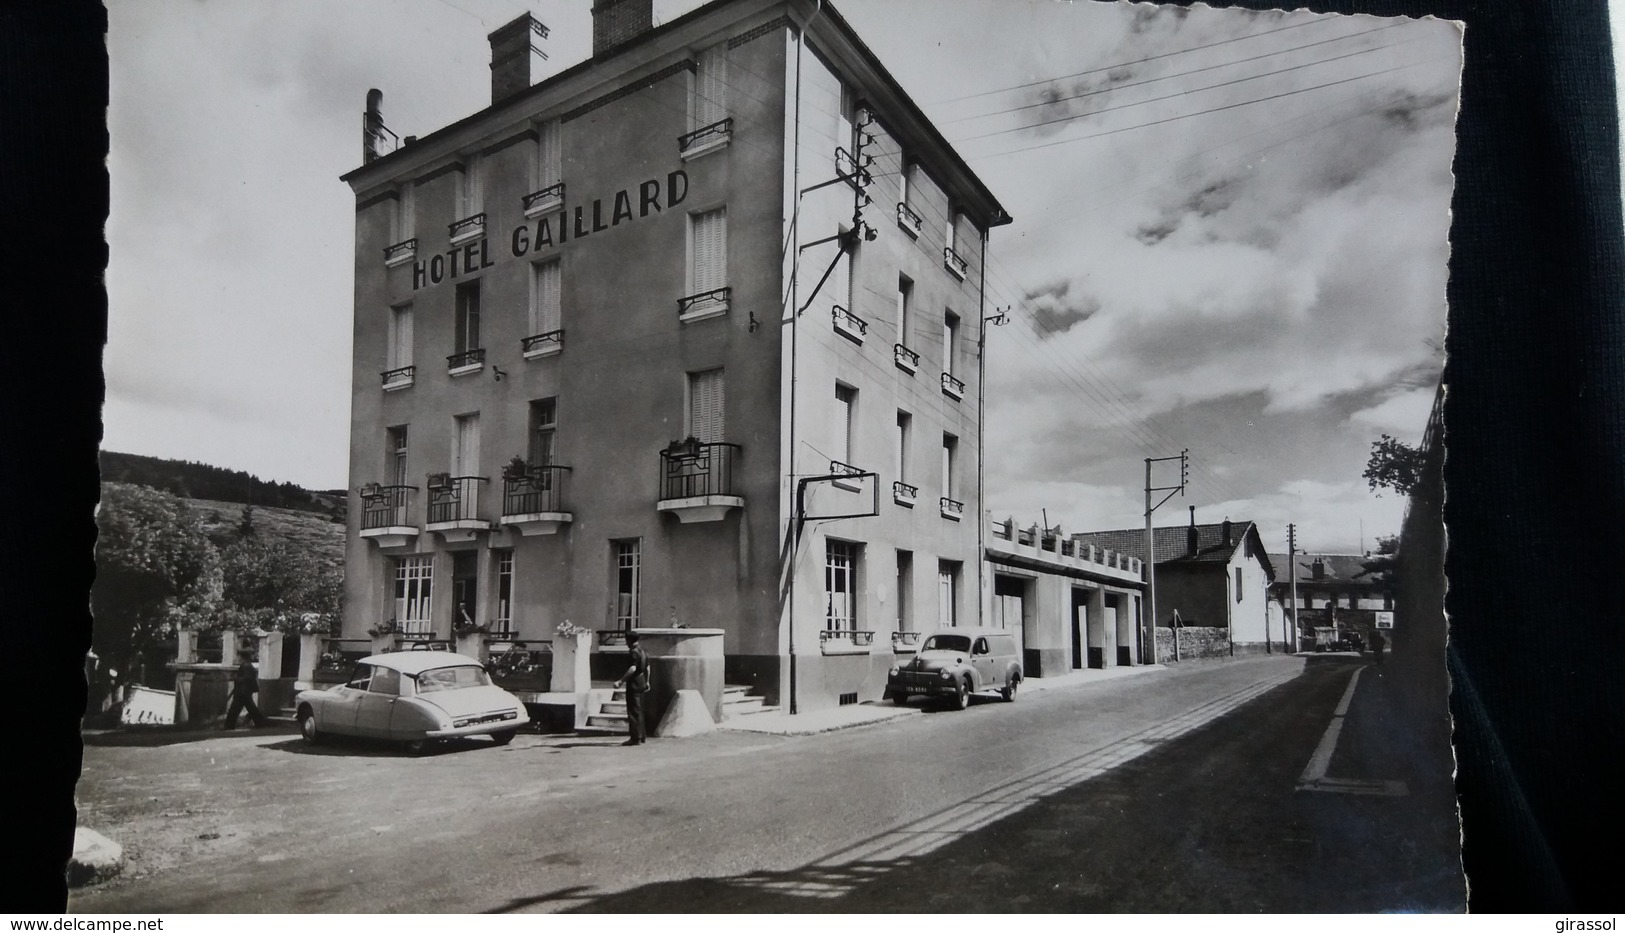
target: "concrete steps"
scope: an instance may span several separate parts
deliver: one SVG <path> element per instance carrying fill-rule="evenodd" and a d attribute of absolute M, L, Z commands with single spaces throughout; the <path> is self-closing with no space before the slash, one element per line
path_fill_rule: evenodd
<path fill-rule="evenodd" d="M 583 727 L 577 730 L 580 734 L 601 735 L 629 735 L 624 690 L 614 690 L 607 699 L 599 701 L 596 708 L 589 710 Z M 775 713 L 781 709 L 777 706 L 768 705 L 763 697 L 752 695 L 753 688 L 748 686 L 729 685 L 724 687 L 722 712 L 724 720 L 765 713 Z M 655 724 L 646 720 L 650 711 L 645 710 L 646 726 L 652 729 Z"/>
<path fill-rule="evenodd" d="M 764 697 L 752 695 L 753 687 L 728 685 L 724 687 L 722 702 L 722 712 L 724 721 L 751 715 L 777 712 L 780 707 L 767 705 Z"/>

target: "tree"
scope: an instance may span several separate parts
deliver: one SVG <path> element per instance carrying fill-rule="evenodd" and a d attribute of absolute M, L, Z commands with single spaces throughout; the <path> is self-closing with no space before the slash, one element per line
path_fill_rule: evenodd
<path fill-rule="evenodd" d="M 1377 552 L 1363 560 L 1361 576 L 1371 575 L 1377 582 L 1396 586 L 1399 566 L 1398 555 L 1400 539 L 1396 536 L 1380 536 L 1377 540 Z"/>
<path fill-rule="evenodd" d="M 256 536 L 242 538 L 224 549 L 221 556 L 224 607 L 227 625 L 233 628 L 296 631 L 309 624 L 330 626 L 337 622 L 342 595 L 342 572 L 292 544 Z"/>
<path fill-rule="evenodd" d="M 1410 446 L 1384 433 L 1380 440 L 1373 442 L 1370 456 L 1363 475 L 1367 480 L 1371 491 L 1380 493 L 1379 489 L 1388 488 L 1406 497 L 1421 477 L 1423 465 L 1423 455 L 1420 448 Z"/>
<path fill-rule="evenodd" d="M 180 627 L 214 621 L 222 584 L 217 553 L 186 503 L 170 493 L 138 486 L 109 483 L 102 485 L 102 499 L 97 515 L 99 535 L 96 550 L 97 575 L 90 594 L 94 617 L 93 648 L 104 663 L 126 676 L 137 653 L 149 654 L 157 642 Z"/>

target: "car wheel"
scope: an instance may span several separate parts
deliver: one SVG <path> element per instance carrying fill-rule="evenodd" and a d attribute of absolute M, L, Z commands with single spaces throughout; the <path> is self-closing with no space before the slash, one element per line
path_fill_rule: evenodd
<path fill-rule="evenodd" d="M 319 732 L 313 712 L 309 707 L 301 707 L 297 716 L 297 721 L 302 738 L 309 744 L 318 744 L 326 737 Z"/>
<path fill-rule="evenodd" d="M 906 706 L 908 702 L 908 697 L 904 694 L 892 694 L 891 699 L 892 703 L 897 706 Z"/>
<path fill-rule="evenodd" d="M 961 710 L 967 709 L 970 704 L 970 700 L 971 686 L 968 680 L 961 680 L 958 685 L 954 699 L 954 704 L 956 709 Z"/>
<path fill-rule="evenodd" d="M 1019 681 L 1013 678 L 1006 687 L 1001 690 L 1001 695 L 1006 702 L 1014 702 L 1016 699 Z"/>
<path fill-rule="evenodd" d="M 516 734 L 517 730 L 511 730 L 494 733 L 491 736 L 496 746 L 506 746 L 513 740 Z"/>
<path fill-rule="evenodd" d="M 403 743 L 403 747 L 407 754 L 414 756 L 419 756 L 425 753 L 430 745 L 427 739 L 419 739 L 417 740 L 410 740 Z"/>

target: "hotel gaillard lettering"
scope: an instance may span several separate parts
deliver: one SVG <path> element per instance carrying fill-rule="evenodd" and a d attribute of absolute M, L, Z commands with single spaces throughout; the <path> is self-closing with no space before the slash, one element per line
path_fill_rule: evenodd
<path fill-rule="evenodd" d="M 685 171 L 677 170 L 667 174 L 663 187 L 661 179 L 648 179 L 637 186 L 616 192 L 606 209 L 605 199 L 595 199 L 590 203 L 569 207 L 515 227 L 509 240 L 511 256 L 519 258 L 534 250 L 560 245 L 572 239 L 582 239 L 682 203 L 688 193 L 688 179 Z M 412 274 L 413 290 L 493 266 L 487 238 L 477 240 L 414 263 Z"/>

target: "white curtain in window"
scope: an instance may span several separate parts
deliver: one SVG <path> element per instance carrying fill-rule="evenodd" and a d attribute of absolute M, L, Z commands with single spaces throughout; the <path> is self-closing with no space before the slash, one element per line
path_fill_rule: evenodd
<path fill-rule="evenodd" d="M 480 427 L 479 414 L 458 416 L 456 420 L 456 433 L 452 468 L 453 476 L 480 476 Z M 459 517 L 471 518 L 477 515 L 479 483 L 470 481 L 461 485 L 462 504 Z"/>

